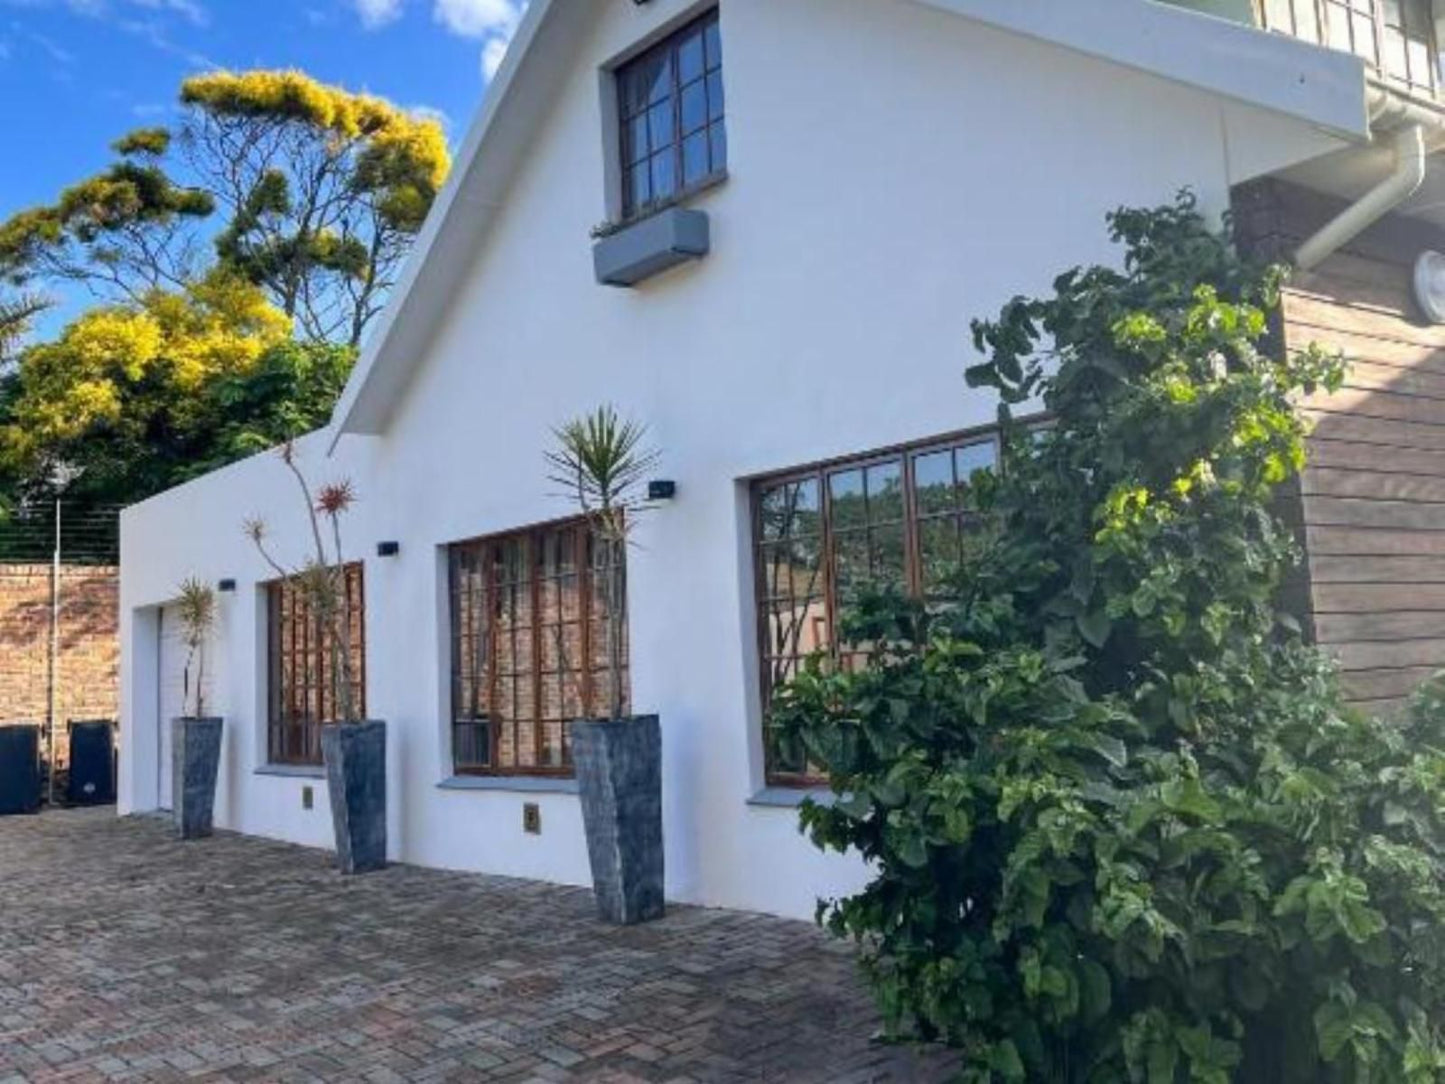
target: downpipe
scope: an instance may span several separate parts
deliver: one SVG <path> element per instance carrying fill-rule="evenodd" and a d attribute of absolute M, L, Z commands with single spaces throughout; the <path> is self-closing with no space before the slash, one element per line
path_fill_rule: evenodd
<path fill-rule="evenodd" d="M 1425 122 L 1415 120 L 1393 133 L 1394 167 L 1386 178 L 1300 245 L 1294 256 L 1294 266 L 1301 271 L 1311 271 L 1370 226 L 1401 205 L 1421 188 L 1426 177 L 1428 155 Z"/>

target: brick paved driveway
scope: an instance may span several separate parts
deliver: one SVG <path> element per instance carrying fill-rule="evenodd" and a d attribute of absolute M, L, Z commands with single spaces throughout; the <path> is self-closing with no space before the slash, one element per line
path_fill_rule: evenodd
<path fill-rule="evenodd" d="M 938 1064 L 868 1045 L 877 1022 L 845 950 L 826 942 L 811 925 L 730 912 L 675 908 L 663 922 L 624 931 L 594 922 L 590 893 L 525 882 L 400 867 L 354 880 L 337 877 L 324 853 L 229 835 L 182 846 L 158 820 L 117 819 L 103 810 L 0 819 L 0 1084 L 61 1080 L 407 1081 L 794 1082 L 935 1081 L 947 1076 Z"/>

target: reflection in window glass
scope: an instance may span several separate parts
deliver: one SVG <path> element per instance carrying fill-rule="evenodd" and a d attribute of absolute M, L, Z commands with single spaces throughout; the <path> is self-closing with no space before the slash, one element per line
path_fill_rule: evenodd
<path fill-rule="evenodd" d="M 722 72 L 722 48 L 716 9 L 616 69 L 624 217 L 634 217 L 674 197 L 682 188 L 701 182 L 727 169 Z"/>
<path fill-rule="evenodd" d="M 999 455 L 995 438 L 974 439 L 931 443 L 890 455 L 870 457 L 761 482 L 754 487 L 755 542 L 764 697 L 795 674 L 805 658 L 822 651 L 838 666 L 856 668 L 866 659 L 868 646 L 840 642 L 837 617 L 864 590 L 887 586 L 927 598 L 946 598 L 961 556 L 980 539 L 980 526 L 966 509 L 967 488 L 976 472 L 995 467 Z M 779 782 L 805 782 L 817 777 L 799 751 L 782 749 L 771 739 L 768 750 L 769 778 Z"/>
<path fill-rule="evenodd" d="M 597 547 L 585 522 L 571 522 L 450 546 L 450 567 L 454 770 L 460 774 L 571 775 L 570 723 L 600 712 L 606 698 L 608 621 L 605 594 L 607 547 Z M 625 669 L 628 651 L 625 629 L 620 648 Z"/>

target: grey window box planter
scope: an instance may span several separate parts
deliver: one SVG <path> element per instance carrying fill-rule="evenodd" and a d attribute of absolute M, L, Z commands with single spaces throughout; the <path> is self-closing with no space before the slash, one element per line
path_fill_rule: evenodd
<path fill-rule="evenodd" d="M 386 864 L 387 848 L 386 787 L 386 724 L 380 721 L 323 725 L 321 739 L 336 844 L 338 867 L 343 874 L 357 874 L 383 868 Z"/>
<path fill-rule="evenodd" d="M 620 229 L 596 241 L 593 248 L 595 274 L 598 282 L 605 285 L 630 287 L 685 262 L 698 259 L 706 255 L 710 247 L 710 228 L 708 216 L 702 211 L 671 207 Z"/>
<path fill-rule="evenodd" d="M 664 909 L 664 862 L 661 802 L 661 723 L 656 715 L 604 721 L 576 721 L 572 727 L 573 754 L 579 788 L 595 894 L 600 916 L 605 922 L 628 925 L 663 917 Z"/>
<path fill-rule="evenodd" d="M 223 727 L 223 719 L 215 717 L 198 718 L 180 717 L 172 720 L 173 736 L 172 742 L 173 820 L 180 839 L 196 839 L 211 836 L 213 829 L 214 805 Z"/>

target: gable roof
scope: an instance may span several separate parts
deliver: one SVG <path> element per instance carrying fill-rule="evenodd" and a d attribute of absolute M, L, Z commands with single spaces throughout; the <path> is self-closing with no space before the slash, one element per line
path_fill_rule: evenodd
<path fill-rule="evenodd" d="M 462 145 L 453 172 L 434 203 L 387 305 L 371 335 L 331 416 L 329 448 L 345 433 L 380 434 L 481 243 L 504 206 L 505 193 L 524 156 L 529 141 L 561 85 L 597 9 L 597 0 L 532 0 Z M 1362 59 L 1152 0 L 1030 0 L 1026 3 L 1000 3 L 996 0 L 912 0 L 923 5 L 1300 120 L 1322 130 L 1351 139 L 1369 138 Z"/>

